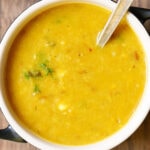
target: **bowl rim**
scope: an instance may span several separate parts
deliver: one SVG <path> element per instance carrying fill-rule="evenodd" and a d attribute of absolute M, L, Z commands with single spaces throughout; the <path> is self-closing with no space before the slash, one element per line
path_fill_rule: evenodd
<path fill-rule="evenodd" d="M 8 109 L 8 105 L 4 99 L 6 98 L 6 95 L 3 89 L 4 89 L 4 68 L 6 59 L 8 52 L 8 50 L 11 44 L 7 44 L 12 42 L 15 37 L 27 22 L 28 22 L 33 18 L 43 11 L 52 7 L 54 7 L 61 4 L 68 3 L 88 3 L 93 4 L 100 5 L 109 9 L 112 10 L 115 8 L 116 4 L 109 0 L 105 0 L 105 2 L 102 0 L 74 0 L 70 1 L 64 0 L 45 0 L 38 2 L 35 4 L 26 9 L 23 13 L 21 13 L 8 29 L 3 38 L 0 45 L 0 72 L 2 72 L 0 75 L 0 106 L 6 118 L 10 124 L 16 131 L 18 133 L 28 142 L 37 147 L 44 150 L 48 149 L 51 150 L 55 149 L 56 150 L 90 150 L 94 148 L 94 150 L 97 150 L 102 149 L 100 150 L 110 149 L 118 145 L 127 139 L 141 124 L 150 110 L 150 101 L 148 101 L 149 96 L 150 98 L 150 92 L 149 94 L 148 90 L 150 87 L 150 79 L 148 79 L 149 76 L 150 78 L 150 60 L 147 56 L 150 56 L 150 52 L 148 52 L 149 42 L 150 44 L 150 39 L 148 34 L 141 23 L 140 22 L 134 15 L 129 12 L 128 11 L 127 18 L 127 19 L 135 32 L 136 31 L 137 36 L 140 37 L 140 41 L 144 44 L 143 45 L 146 55 L 147 72 L 147 79 L 145 88 L 144 93 L 142 97 L 142 99 L 137 107 L 137 108 L 126 125 L 115 133 L 107 138 L 98 142 L 90 144 L 78 146 L 66 146 L 64 145 L 47 142 L 44 140 L 30 133 L 27 129 L 23 128 L 21 124 L 13 117 L 12 112 Z"/>

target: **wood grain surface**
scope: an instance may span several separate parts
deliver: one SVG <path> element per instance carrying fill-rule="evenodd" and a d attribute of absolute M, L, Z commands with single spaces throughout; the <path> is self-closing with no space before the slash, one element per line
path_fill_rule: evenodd
<path fill-rule="evenodd" d="M 37 0 L 0 0 L 0 41 L 1 41 L 3 36 L 7 29 L 14 20 L 20 13 L 31 5 L 39 1 Z M 125 141 L 118 146 L 113 149 L 114 150 L 150 150 L 150 112 L 143 123 L 134 134 Z M 8 141 L 2 140 L 0 140 L 0 150 L 39 150 L 30 144 L 25 144 Z M 133 4 L 132 5 L 134 6 L 148 8 L 150 9 L 150 0 L 134 0 Z M 0 112 L 0 128 L 5 128 L 8 124 L 6 120 L 1 111 Z M 148 26 L 150 26 L 149 23 Z"/>

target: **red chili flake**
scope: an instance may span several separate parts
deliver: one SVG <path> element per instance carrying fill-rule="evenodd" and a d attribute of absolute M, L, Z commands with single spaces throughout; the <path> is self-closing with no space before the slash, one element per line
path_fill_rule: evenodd
<path fill-rule="evenodd" d="M 90 53 L 91 52 L 94 50 L 91 48 L 88 49 Z"/>
<path fill-rule="evenodd" d="M 134 54 L 135 59 L 138 61 L 140 58 L 140 57 L 137 51 L 135 51 Z"/>

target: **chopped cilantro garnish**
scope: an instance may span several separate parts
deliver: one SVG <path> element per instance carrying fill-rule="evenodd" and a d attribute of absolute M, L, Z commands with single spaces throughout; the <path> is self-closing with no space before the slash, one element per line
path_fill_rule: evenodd
<path fill-rule="evenodd" d="M 42 63 L 41 65 L 40 63 L 41 68 L 45 71 L 46 75 L 53 75 L 54 70 L 47 65 L 46 63 Z"/>
<path fill-rule="evenodd" d="M 34 94 L 37 94 L 41 92 L 38 86 L 39 85 L 35 85 L 33 90 Z"/>
<path fill-rule="evenodd" d="M 29 73 L 30 72 L 25 72 L 24 75 L 25 78 L 28 79 L 31 77 Z"/>
<path fill-rule="evenodd" d="M 42 77 L 42 75 L 40 71 L 38 70 L 34 70 L 32 71 L 28 71 L 24 73 L 25 78 L 27 79 L 31 78 Z"/>

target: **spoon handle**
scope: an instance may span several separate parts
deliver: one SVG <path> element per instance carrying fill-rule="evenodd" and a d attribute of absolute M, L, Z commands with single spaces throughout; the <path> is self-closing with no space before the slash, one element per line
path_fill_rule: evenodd
<path fill-rule="evenodd" d="M 8 127 L 4 129 L 0 129 L 0 139 L 10 140 L 13 141 L 17 142 L 26 143 L 26 141 L 20 137 L 10 125 L 8 125 Z"/>
<path fill-rule="evenodd" d="M 102 46 L 100 47 L 104 47 L 107 42 L 120 22 L 122 18 L 125 14 L 133 1 L 134 0 L 119 0 L 116 7 L 113 11 L 105 26 L 104 27 L 104 28 L 101 33 L 98 34 L 97 41 L 97 45 Z"/>

